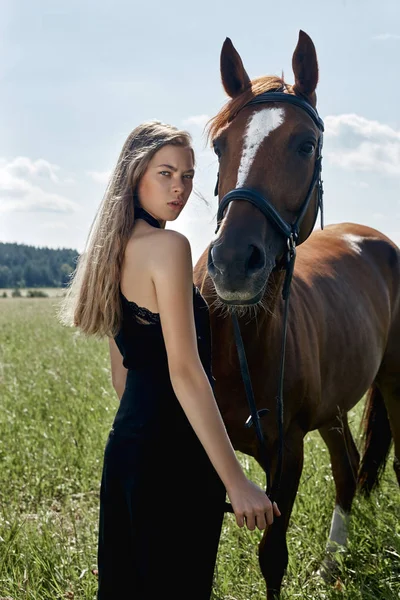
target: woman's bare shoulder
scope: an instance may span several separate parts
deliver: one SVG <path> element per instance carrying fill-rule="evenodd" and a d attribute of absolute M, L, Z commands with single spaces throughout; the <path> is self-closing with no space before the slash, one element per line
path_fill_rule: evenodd
<path fill-rule="evenodd" d="M 153 229 L 144 233 L 134 235 L 130 238 L 126 247 L 126 253 L 128 257 L 134 257 L 138 250 L 143 250 L 149 258 L 153 255 L 158 256 L 167 250 L 175 252 L 184 251 L 185 249 L 190 251 L 190 243 L 186 236 L 177 231 L 173 230 Z"/>
<path fill-rule="evenodd" d="M 175 230 L 169 229 L 165 229 L 161 230 L 156 230 L 156 234 L 158 232 L 160 241 L 165 244 L 188 244 L 189 242 L 187 237 L 183 234 Z"/>
<path fill-rule="evenodd" d="M 154 274 L 160 271 L 174 273 L 178 273 L 183 270 L 187 272 L 188 267 L 192 268 L 192 264 L 191 249 L 189 241 L 186 236 L 177 231 L 171 230 L 163 230 L 152 247 L 149 256 L 149 265 L 152 273 Z"/>
<path fill-rule="evenodd" d="M 162 235 L 159 236 L 160 242 L 159 248 L 163 248 L 168 247 L 173 250 L 177 251 L 185 249 L 190 249 L 190 244 L 188 238 L 183 234 L 177 231 L 173 230 L 163 230 Z"/>
<path fill-rule="evenodd" d="M 192 270 L 192 259 L 190 243 L 187 237 L 176 230 L 154 229 L 144 235 L 134 236 L 129 241 L 125 251 L 125 258 L 127 267 L 139 264 L 148 271 L 152 279 L 161 271 L 164 275 L 171 274 L 174 279 L 181 276 L 183 271 L 187 276 L 188 269 Z"/>
<path fill-rule="evenodd" d="M 180 232 L 174 230 L 154 229 L 143 235 L 132 236 L 128 243 L 126 250 L 127 254 L 134 256 L 138 249 L 146 253 L 147 258 L 162 258 L 165 254 L 165 252 L 177 254 L 186 253 L 190 252 L 190 244 L 188 238 Z"/>

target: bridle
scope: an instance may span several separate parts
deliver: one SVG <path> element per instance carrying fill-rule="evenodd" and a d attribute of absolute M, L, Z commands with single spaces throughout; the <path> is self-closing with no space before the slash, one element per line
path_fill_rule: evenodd
<path fill-rule="evenodd" d="M 290 289 L 296 256 L 296 246 L 299 236 L 301 223 L 308 209 L 315 188 L 317 185 L 317 198 L 316 209 L 312 226 L 305 239 L 309 237 L 315 225 L 319 209 L 321 213 L 321 229 L 323 229 L 323 188 L 321 175 L 322 167 L 322 151 L 324 124 L 317 112 L 308 101 L 298 96 L 279 91 L 263 93 L 254 97 L 241 108 L 253 105 L 280 102 L 288 103 L 303 109 L 317 126 L 320 132 L 313 175 L 307 194 L 293 223 L 289 223 L 283 219 L 268 199 L 255 189 L 243 187 L 232 190 L 223 197 L 219 205 L 217 215 L 217 227 L 215 233 L 219 230 L 227 206 L 233 201 L 246 201 L 258 208 L 279 233 L 286 239 L 287 249 L 285 259 L 278 269 L 286 271 L 282 292 L 284 307 L 278 394 L 276 398 L 278 433 L 278 451 L 277 466 L 274 480 L 271 487 L 270 463 L 260 422 L 260 418 L 270 411 L 266 408 L 257 411 L 240 328 L 236 314 L 232 314 L 233 327 L 238 354 L 240 367 L 250 411 L 250 415 L 244 424 L 247 428 L 254 426 L 259 444 L 260 456 L 260 461 L 266 473 L 266 493 L 273 502 L 279 491 L 282 474 L 284 438 L 283 425 L 283 386 L 287 329 Z M 233 508 L 229 503 L 225 503 L 225 512 L 233 512 Z M 215 195 L 218 195 L 219 179 L 218 173 Z"/>

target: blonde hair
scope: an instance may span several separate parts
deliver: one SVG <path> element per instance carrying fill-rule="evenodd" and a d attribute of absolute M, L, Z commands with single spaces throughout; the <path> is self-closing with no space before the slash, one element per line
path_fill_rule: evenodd
<path fill-rule="evenodd" d="M 122 313 L 119 291 L 121 270 L 126 246 L 132 231 L 134 221 L 135 205 L 138 201 L 136 194 L 138 184 L 154 154 L 161 148 L 168 144 L 192 148 L 192 141 L 189 133 L 158 121 L 151 121 L 136 127 L 126 139 L 102 201 L 89 231 L 84 251 L 78 258 L 77 265 L 69 280 L 66 293 L 61 303 L 57 316 L 63 325 L 79 327 L 83 333 L 101 338 L 105 336 L 114 337 L 120 329 Z"/>

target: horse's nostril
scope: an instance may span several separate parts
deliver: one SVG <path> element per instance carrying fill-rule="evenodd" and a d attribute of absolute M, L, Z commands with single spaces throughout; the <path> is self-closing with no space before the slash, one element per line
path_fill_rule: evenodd
<path fill-rule="evenodd" d="M 215 247 L 212 247 L 209 252 L 208 257 L 208 271 L 210 275 L 215 276 L 218 270 L 221 274 L 222 272 L 222 267 L 217 264 L 216 260 L 215 251 Z"/>
<path fill-rule="evenodd" d="M 251 245 L 250 248 L 250 254 L 247 260 L 247 272 L 254 272 L 259 270 L 264 267 L 265 263 L 265 255 L 257 246 Z"/>

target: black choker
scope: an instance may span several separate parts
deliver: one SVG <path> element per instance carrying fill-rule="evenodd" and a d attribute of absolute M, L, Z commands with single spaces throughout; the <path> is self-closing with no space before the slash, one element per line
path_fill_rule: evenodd
<path fill-rule="evenodd" d="M 151 225 L 158 228 L 162 228 L 158 220 L 146 211 L 146 210 L 139 206 L 135 206 L 135 219 L 139 218 L 144 220 Z"/>

